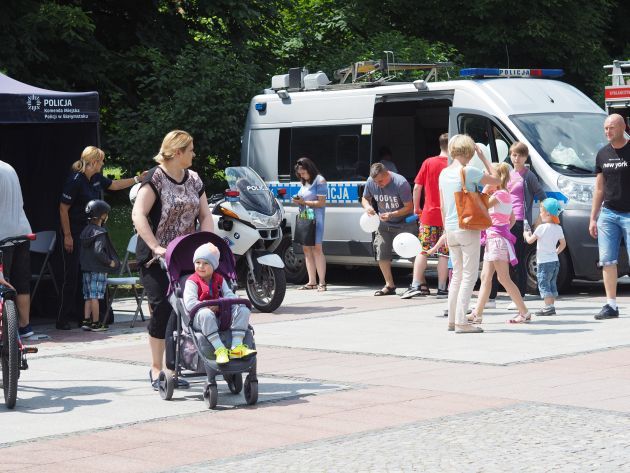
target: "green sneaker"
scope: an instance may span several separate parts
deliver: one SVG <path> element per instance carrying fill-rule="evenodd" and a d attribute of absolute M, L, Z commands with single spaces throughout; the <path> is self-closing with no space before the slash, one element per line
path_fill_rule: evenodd
<path fill-rule="evenodd" d="M 92 323 L 90 319 L 84 319 L 81 324 L 80 328 L 83 330 L 87 331 L 91 330 L 91 327 Z"/>
<path fill-rule="evenodd" d="M 241 344 L 231 349 L 229 354 L 231 359 L 232 358 L 245 358 L 252 355 L 256 353 L 256 350 L 250 349 L 247 345 L 243 344 Z"/>
<path fill-rule="evenodd" d="M 216 363 L 219 364 L 225 364 L 229 362 L 229 352 L 227 348 L 226 347 L 222 347 L 217 349 L 214 353 L 216 358 Z"/>
<path fill-rule="evenodd" d="M 108 326 L 100 322 L 95 322 L 91 324 L 90 329 L 93 332 L 101 332 L 106 331 L 108 330 Z"/>

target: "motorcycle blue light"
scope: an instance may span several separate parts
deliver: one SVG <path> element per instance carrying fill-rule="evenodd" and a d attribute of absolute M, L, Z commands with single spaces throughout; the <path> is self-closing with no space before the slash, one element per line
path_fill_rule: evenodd
<path fill-rule="evenodd" d="M 263 112 L 266 110 L 266 106 L 267 106 L 266 102 L 262 102 L 260 103 L 256 103 L 255 106 L 255 110 L 260 111 L 258 112 Z"/>

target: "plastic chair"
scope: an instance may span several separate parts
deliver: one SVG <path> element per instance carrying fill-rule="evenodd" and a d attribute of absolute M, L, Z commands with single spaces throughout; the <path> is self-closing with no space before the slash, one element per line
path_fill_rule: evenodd
<path fill-rule="evenodd" d="M 119 274 L 115 277 L 108 277 L 107 282 L 108 302 L 106 314 L 109 314 L 112 306 L 117 289 L 123 285 L 131 285 L 137 305 L 135 310 L 116 309 L 120 312 L 133 312 L 134 314 L 130 327 L 133 327 L 139 314 L 143 323 L 145 319 L 142 307 L 142 302 L 144 298 L 144 290 L 140 283 L 140 278 L 133 275 L 129 263 L 130 256 L 135 255 L 137 242 L 137 234 L 133 234 L 129 241 L 126 252 L 120 268 Z M 113 288 L 113 292 L 109 293 L 111 288 Z"/>
<path fill-rule="evenodd" d="M 55 248 L 56 242 L 56 231 L 43 231 L 36 233 L 36 239 L 30 242 L 30 252 L 33 253 L 44 255 L 44 260 L 38 274 L 31 274 L 31 282 L 36 281 L 30 297 L 31 301 L 35 298 L 39 285 L 42 280 L 51 280 L 53 284 L 57 297 L 60 294 L 54 274 L 50 258 Z"/>

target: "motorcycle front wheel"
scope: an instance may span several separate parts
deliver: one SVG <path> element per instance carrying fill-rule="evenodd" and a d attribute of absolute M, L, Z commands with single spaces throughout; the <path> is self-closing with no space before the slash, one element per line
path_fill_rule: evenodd
<path fill-rule="evenodd" d="M 262 312 L 272 312 L 280 306 L 284 298 L 286 290 L 286 276 L 283 268 L 277 268 L 269 266 L 262 266 L 260 279 L 257 283 L 254 276 L 249 270 L 247 274 L 246 291 L 248 296 L 253 306 Z"/>

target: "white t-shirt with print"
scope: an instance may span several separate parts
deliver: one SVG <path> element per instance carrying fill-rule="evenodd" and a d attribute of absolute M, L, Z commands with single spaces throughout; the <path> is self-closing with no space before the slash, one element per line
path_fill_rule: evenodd
<path fill-rule="evenodd" d="M 549 262 L 558 261 L 558 256 L 556 252 L 557 245 L 559 240 L 564 238 L 562 227 L 560 225 L 552 223 L 545 223 L 538 226 L 533 234 L 537 237 L 537 264 Z"/>

